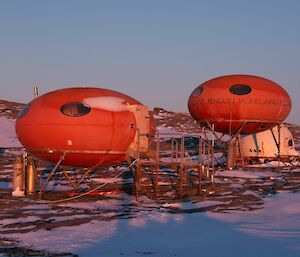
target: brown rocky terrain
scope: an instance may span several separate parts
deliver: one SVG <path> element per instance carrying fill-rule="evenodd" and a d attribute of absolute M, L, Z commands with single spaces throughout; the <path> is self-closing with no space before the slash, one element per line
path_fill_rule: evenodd
<path fill-rule="evenodd" d="M 0 117 L 6 117 L 10 119 L 16 119 L 19 112 L 23 107 L 24 105 L 23 103 L 19 103 L 2 100 L 0 100 Z"/>

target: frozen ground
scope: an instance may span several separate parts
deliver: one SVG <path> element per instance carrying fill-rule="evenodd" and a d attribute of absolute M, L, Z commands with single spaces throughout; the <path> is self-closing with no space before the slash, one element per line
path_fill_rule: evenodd
<path fill-rule="evenodd" d="M 136 202 L 134 197 L 125 194 L 92 202 L 69 203 L 54 205 L 29 201 L 19 209 L 19 218 L 13 218 L 12 212 L 1 214 L 0 229 L 2 236 L 8 240 L 17 240 L 19 247 L 34 249 L 48 256 L 60 253 L 66 253 L 62 256 L 78 255 L 83 256 L 190 256 L 253 256 L 258 257 L 275 256 L 300 256 L 300 250 L 299 193 L 282 192 L 276 195 L 265 198 L 265 204 L 253 212 L 231 210 L 224 212 L 219 212 L 216 208 L 211 211 L 205 209 L 220 205 L 219 201 L 194 201 L 160 204 L 146 199 Z"/>
<path fill-rule="evenodd" d="M 280 192 L 279 194 L 271 196 L 264 199 L 264 208 L 251 212 L 232 211 L 228 213 L 208 213 L 208 216 L 234 225 L 238 230 L 257 237 L 271 238 L 290 247 L 300 251 L 300 220 L 299 216 L 300 212 L 300 202 L 299 204 L 300 194 L 297 192 Z"/>
<path fill-rule="evenodd" d="M 187 198 L 181 200 L 162 198 L 154 201 L 142 195 L 137 201 L 133 195 L 124 193 L 104 195 L 96 195 L 76 200 L 59 203 L 51 203 L 52 197 L 45 195 L 43 200 L 11 197 L 7 177 L 8 164 L 5 169 L 0 192 L 0 256 L 49 256 L 167 256 L 236 256 L 275 257 L 300 255 L 300 203 L 300 168 L 282 173 L 268 171 L 264 172 L 254 171 L 243 172 L 238 170 L 220 172 L 216 174 L 215 185 L 208 194 Z M 101 182 L 120 182 L 122 181 L 102 178 Z M 68 194 L 62 193 L 53 198 L 66 198 Z"/>
<path fill-rule="evenodd" d="M 201 196 L 187 197 L 181 200 L 168 197 L 152 200 L 144 196 L 139 197 L 138 202 L 131 192 L 118 191 L 103 195 L 92 195 L 72 201 L 60 203 L 50 203 L 54 199 L 68 198 L 68 185 L 51 183 L 50 187 L 60 191 L 56 193 L 46 193 L 41 201 L 37 197 L 13 198 L 10 191 L 14 156 L 19 153 L 19 148 L 11 148 L 0 154 L 0 256 L 106 256 L 124 256 L 191 257 L 195 256 L 216 257 L 265 257 L 300 256 L 300 168 L 291 170 L 286 169 L 281 172 L 269 169 L 262 171 L 254 170 L 248 171 L 238 170 L 217 172 L 214 185 L 203 188 Z M 162 113 L 157 114 L 162 132 L 173 132 L 172 128 L 178 123 L 177 131 L 185 131 L 194 126 L 187 114 L 174 117 L 175 113 Z M 90 183 L 113 183 L 120 188 L 125 181 L 127 186 L 132 185 L 132 179 L 128 176 L 115 179 L 109 174 L 118 172 L 118 168 L 103 171 L 106 177 L 91 178 Z M 15 136 L 12 131 L 13 121 L 6 122 L 3 117 L 1 130 L 8 134 L 0 139 L 12 146 L 18 146 L 14 140 Z M 169 127 L 167 119 L 177 122 Z"/>

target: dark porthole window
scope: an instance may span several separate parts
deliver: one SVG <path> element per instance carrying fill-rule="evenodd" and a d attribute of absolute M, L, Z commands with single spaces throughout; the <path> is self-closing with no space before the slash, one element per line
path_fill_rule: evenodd
<path fill-rule="evenodd" d="M 292 147 L 293 145 L 293 140 L 291 138 L 288 142 L 288 146 Z"/>
<path fill-rule="evenodd" d="M 196 97 L 201 94 L 204 90 L 205 89 L 201 86 L 198 87 L 193 91 L 191 95 L 193 96 L 191 97 Z"/>
<path fill-rule="evenodd" d="M 91 109 L 88 105 L 78 102 L 73 102 L 65 104 L 60 108 L 60 110 L 64 115 L 72 117 L 79 117 L 88 114 L 91 110 Z"/>
<path fill-rule="evenodd" d="M 252 90 L 250 86 L 241 84 L 238 84 L 231 86 L 229 90 L 232 94 L 239 95 L 244 95 L 249 94 Z"/>
<path fill-rule="evenodd" d="M 31 104 L 29 103 L 30 104 L 26 104 L 18 114 L 17 118 L 21 118 L 22 117 L 29 111 Z"/>

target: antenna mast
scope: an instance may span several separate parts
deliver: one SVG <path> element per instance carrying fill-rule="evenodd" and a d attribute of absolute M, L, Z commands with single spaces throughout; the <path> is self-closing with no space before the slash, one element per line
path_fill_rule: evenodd
<path fill-rule="evenodd" d="M 34 98 L 37 98 L 38 96 L 38 86 L 34 86 L 33 90 L 34 92 Z"/>

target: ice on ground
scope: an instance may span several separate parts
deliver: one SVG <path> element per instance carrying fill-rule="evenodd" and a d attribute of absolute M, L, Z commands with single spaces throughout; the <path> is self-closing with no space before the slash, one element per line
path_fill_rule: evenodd
<path fill-rule="evenodd" d="M 232 257 L 236 256 L 250 257 L 257 256 L 266 257 L 299 256 L 299 251 L 293 249 L 295 243 L 300 245 L 300 222 L 299 218 L 300 212 L 299 193 L 281 193 L 274 197 L 266 198 L 265 208 L 253 212 L 233 211 L 226 213 L 205 213 L 199 212 L 185 213 L 189 210 L 208 207 L 222 203 L 227 203 L 211 200 L 196 202 L 177 202 L 160 205 L 154 201 L 147 200 L 137 203 L 134 197 L 125 194 L 117 198 L 92 202 L 79 202 L 67 203 L 56 205 L 66 209 L 71 208 L 99 211 L 90 221 L 83 224 L 70 226 L 62 226 L 48 230 L 44 229 L 36 230 L 25 233 L 9 233 L 6 237 L 18 240 L 25 246 L 57 252 L 72 252 L 82 257 L 87 256 L 141 256 L 148 254 L 164 257 L 173 256 L 184 256 L 195 257 L 203 253 L 206 257 L 225 256 Z M 83 212 L 74 216 L 51 216 L 52 222 L 67 220 L 74 218 L 89 218 L 89 212 Z M 286 238 L 292 239 L 286 243 L 282 244 L 275 243 Z M 19 220 L 13 220 L 5 219 L 5 224 L 14 223 Z M 35 216 L 28 216 L 28 220 L 34 220 Z M 169 211 L 174 208 L 179 210 L 175 213 Z M 42 204 L 37 206 L 44 208 L 48 205 Z M 110 210 L 102 214 L 100 210 Z"/>
<path fill-rule="evenodd" d="M 299 252 L 289 249 L 282 245 L 276 244 L 271 240 L 253 237 L 235 229 L 229 224 L 211 219 L 202 213 L 187 214 L 183 215 L 155 212 L 142 211 L 132 218 L 125 218 L 113 219 L 102 221 L 95 220 L 84 224 L 70 227 L 61 227 L 50 230 L 38 230 L 25 233 L 20 233 L 10 234 L 9 237 L 19 240 L 26 246 L 30 246 L 39 249 L 47 249 L 53 252 L 72 252 L 82 257 L 89 256 L 143 256 L 148 254 L 161 257 L 182 256 L 196 257 L 201 253 L 207 257 L 220 256 L 226 257 L 239 256 L 248 257 L 259 256 L 263 257 L 268 256 L 277 257 L 288 256 L 290 257 L 299 256 Z"/>
<path fill-rule="evenodd" d="M 76 215 L 67 216 L 51 214 L 52 222 L 92 217 L 90 221 L 80 225 L 62 226 L 50 230 L 44 229 L 35 229 L 30 232 L 8 234 L 4 236 L 19 240 L 26 246 L 31 246 L 37 249 L 44 249 L 56 252 L 72 252 L 84 256 L 142 256 L 146 254 L 151 254 L 157 256 L 199 256 L 200 251 L 208 257 L 213 256 L 270 256 L 274 257 L 285 256 L 298 256 L 299 252 L 287 247 L 291 244 L 298 243 L 300 232 L 300 223 L 297 219 L 300 213 L 299 194 L 288 194 L 284 197 L 285 193 L 280 193 L 281 198 L 272 197 L 266 199 L 266 213 L 261 210 L 253 212 L 241 212 L 232 211 L 220 217 L 215 216 L 219 213 L 210 213 L 208 217 L 205 213 L 189 213 L 185 211 L 208 207 L 222 203 L 214 200 L 208 200 L 197 202 L 183 202 L 167 203 L 161 206 L 157 203 L 146 198 L 140 198 L 141 202 L 137 203 L 134 197 L 126 194 L 116 197 L 94 202 L 72 202 L 55 205 L 61 208 L 60 214 L 68 213 L 72 207 L 79 210 Z M 31 211 L 28 219 L 34 218 L 40 211 L 52 214 L 51 206 L 44 203 L 36 205 L 30 202 L 29 206 L 22 208 Z M 273 172 L 249 172 L 257 178 L 262 175 L 275 176 Z M 292 239 L 287 243 L 277 244 L 275 240 L 281 240 L 286 238 Z M 4 219 L 5 224 L 13 224 L 21 221 Z M 170 213 L 167 209 L 177 208 L 179 213 Z M 282 213 L 277 219 L 272 218 L 272 214 Z M 267 239 L 268 233 L 272 233 L 275 239 Z M 30 229 L 31 224 L 25 225 L 21 229 Z M 288 223 L 285 218 L 290 220 L 290 228 L 286 229 Z M 232 220 L 222 218 L 232 216 Z M 91 210 L 91 217 L 89 212 L 80 210 Z M 2 228 L 3 233 L 8 228 Z M 220 223 L 214 219 L 221 219 Z M 282 210 L 277 210 L 280 205 Z M 294 229 L 290 229 L 292 224 Z M 265 238 L 256 237 L 261 236 Z"/>
<path fill-rule="evenodd" d="M 2 227 L 6 225 L 14 224 L 18 223 L 33 222 L 41 219 L 39 218 L 41 217 L 35 216 L 26 216 L 28 217 L 14 218 L 2 219 L 0 220 L 0 224 Z"/>
<path fill-rule="evenodd" d="M 72 188 L 70 184 L 66 183 L 66 181 L 58 181 L 52 180 L 54 181 L 49 181 L 47 185 L 46 184 L 45 189 L 50 190 L 66 191 L 70 191 Z"/>
<path fill-rule="evenodd" d="M 300 250 L 300 221 L 299 217 L 300 213 L 300 193 L 281 192 L 278 194 L 264 199 L 265 201 L 264 208 L 252 212 L 232 211 L 229 213 L 208 213 L 207 216 L 226 222 L 233 223 L 238 230 L 248 233 L 254 236 L 279 239 L 289 245 Z"/>
<path fill-rule="evenodd" d="M 236 170 L 226 170 L 224 171 L 216 171 L 215 175 L 221 177 L 230 177 L 245 178 L 254 179 L 271 177 L 275 177 L 282 176 L 281 174 L 273 172 L 262 172 L 254 171 Z"/>
<path fill-rule="evenodd" d="M 30 210 L 49 210 L 50 208 L 50 206 L 48 204 L 44 203 L 40 204 L 34 204 L 25 206 L 21 209 L 25 210 L 27 209 Z"/>
<path fill-rule="evenodd" d="M 25 246 L 33 246 L 37 249 L 45 249 L 50 251 L 61 252 L 71 252 L 76 249 L 85 248 L 92 244 L 100 243 L 114 234 L 117 228 L 118 219 L 108 221 L 99 221 L 95 220 L 91 222 L 75 226 L 61 227 L 55 229 L 49 230 L 43 230 L 33 231 L 26 233 L 20 233 L 10 234 L 9 237 L 15 239 L 22 241 Z"/>
<path fill-rule="evenodd" d="M 15 131 L 15 121 L 7 118 L 5 117 L 0 117 L 0 147 L 6 148 L 9 147 L 22 147 L 22 146 L 17 138 Z"/>
<path fill-rule="evenodd" d="M 184 216 L 185 220 L 170 219 L 163 222 L 151 221 L 141 227 L 132 227 L 126 219 L 119 220 L 117 229 L 112 237 L 108 238 L 100 243 L 91 245 L 87 247 L 81 247 L 74 252 L 80 256 L 139 256 L 150 255 L 163 257 L 180 256 L 199 257 L 197 256 L 215 257 L 219 256 L 226 257 L 240 256 L 247 257 L 259 256 L 261 257 L 270 256 L 274 257 L 291 256 L 298 256 L 299 252 L 275 244 L 271 241 L 250 236 L 233 229 L 229 225 L 222 222 L 216 222 L 198 213 Z"/>
<path fill-rule="evenodd" d="M 262 163 L 258 164 L 248 165 L 248 167 L 260 167 L 269 168 L 284 167 L 288 167 L 299 166 L 300 164 L 300 162 L 296 161 L 290 162 L 286 162 L 270 161 L 272 162 Z"/>
<path fill-rule="evenodd" d="M 10 189 L 12 187 L 12 183 L 8 182 L 4 182 L 0 181 L 0 189 Z"/>

